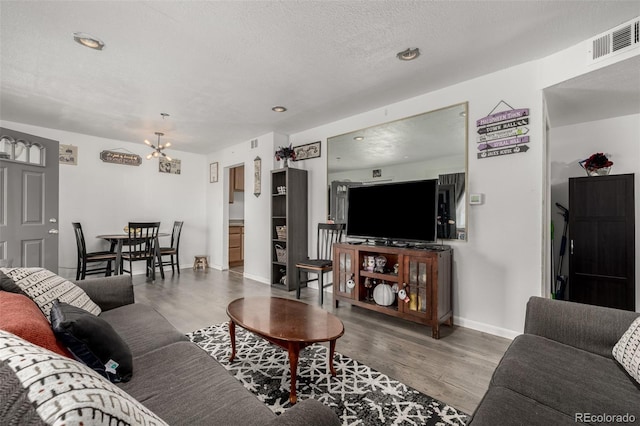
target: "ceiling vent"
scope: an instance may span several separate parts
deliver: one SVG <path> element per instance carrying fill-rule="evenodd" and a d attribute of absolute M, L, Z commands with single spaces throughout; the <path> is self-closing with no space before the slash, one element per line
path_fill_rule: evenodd
<path fill-rule="evenodd" d="M 590 64 L 596 63 L 620 53 L 629 51 L 640 47 L 640 18 L 636 18 L 626 23 L 618 26 L 589 40 L 589 56 L 588 60 Z"/>

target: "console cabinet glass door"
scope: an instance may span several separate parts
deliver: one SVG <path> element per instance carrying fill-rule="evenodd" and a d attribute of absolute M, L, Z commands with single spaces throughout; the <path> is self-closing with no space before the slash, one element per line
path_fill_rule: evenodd
<path fill-rule="evenodd" d="M 406 255 L 404 259 L 403 269 L 405 289 L 410 299 L 408 303 L 399 303 L 404 313 L 430 318 L 432 313 L 431 310 L 432 305 L 431 296 L 432 287 L 431 283 L 432 279 L 433 258 L 412 256 Z"/>
<path fill-rule="evenodd" d="M 350 280 L 356 281 L 355 272 L 357 261 L 354 250 L 344 249 L 336 247 L 334 249 L 334 289 L 339 295 L 353 299 L 356 299 L 355 290 L 357 286 L 351 288 L 346 284 Z"/>

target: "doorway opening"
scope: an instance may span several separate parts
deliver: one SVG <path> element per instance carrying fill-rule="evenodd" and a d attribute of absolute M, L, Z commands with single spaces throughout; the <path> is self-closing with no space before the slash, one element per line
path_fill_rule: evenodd
<path fill-rule="evenodd" d="M 244 248 L 245 244 L 244 225 L 245 212 L 244 169 L 244 165 L 240 165 L 229 168 L 229 195 L 228 212 L 229 224 L 228 255 L 229 271 L 235 273 L 243 274 L 244 270 Z"/>

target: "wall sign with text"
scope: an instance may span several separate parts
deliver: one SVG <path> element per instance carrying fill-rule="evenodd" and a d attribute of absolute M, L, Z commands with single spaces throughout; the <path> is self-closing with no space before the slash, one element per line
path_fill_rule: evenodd
<path fill-rule="evenodd" d="M 138 166 L 142 164 L 142 159 L 140 155 L 130 153 L 126 153 L 115 151 L 111 151 L 105 150 L 100 153 L 100 159 L 104 162 L 116 164 Z"/>
<path fill-rule="evenodd" d="M 486 116 L 481 118 L 476 121 L 477 133 L 476 139 L 478 152 L 476 158 L 481 159 L 493 157 L 527 152 L 529 148 L 528 144 L 530 140 L 529 135 L 529 108 L 515 109 L 504 101 L 500 101 L 492 111 Z M 503 109 L 496 112 L 499 108 Z"/>
<path fill-rule="evenodd" d="M 73 165 L 77 165 L 78 151 L 78 147 L 76 146 L 63 144 L 59 144 L 59 163 L 62 164 Z"/>

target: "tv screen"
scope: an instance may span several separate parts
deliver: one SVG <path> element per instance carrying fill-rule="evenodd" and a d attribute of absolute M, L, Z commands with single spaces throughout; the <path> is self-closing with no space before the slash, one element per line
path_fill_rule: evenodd
<path fill-rule="evenodd" d="M 420 242 L 435 242 L 437 225 L 437 201 L 438 179 L 412 181 L 350 187 L 348 194 L 347 229 L 347 236 L 393 242 L 415 241 Z"/>

